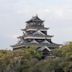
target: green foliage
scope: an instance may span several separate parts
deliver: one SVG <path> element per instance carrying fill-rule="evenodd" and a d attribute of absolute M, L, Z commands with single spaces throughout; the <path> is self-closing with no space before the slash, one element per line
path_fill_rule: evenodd
<path fill-rule="evenodd" d="M 72 72 L 72 42 L 71 42 L 67 44 L 62 46 L 63 47 L 54 50 L 53 53 L 55 57 L 42 60 L 41 61 L 42 55 L 42 53 L 36 50 L 36 47 L 26 48 L 25 48 L 21 50 L 14 51 L 0 50 L 0 72 Z"/>

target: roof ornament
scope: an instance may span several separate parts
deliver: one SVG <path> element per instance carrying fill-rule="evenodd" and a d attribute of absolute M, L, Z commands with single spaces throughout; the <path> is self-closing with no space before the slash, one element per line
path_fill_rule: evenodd
<path fill-rule="evenodd" d="M 36 17 L 38 17 L 38 14 L 36 14 Z"/>

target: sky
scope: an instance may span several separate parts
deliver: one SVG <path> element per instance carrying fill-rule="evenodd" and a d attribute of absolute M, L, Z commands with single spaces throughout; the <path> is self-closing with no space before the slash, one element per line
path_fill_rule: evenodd
<path fill-rule="evenodd" d="M 68 41 L 72 41 L 72 0 L 0 0 L 0 49 L 13 49 L 10 46 L 14 44 L 18 41 L 17 37 L 21 35 L 22 35 L 22 33 L 21 29 L 25 28 L 26 23 L 24 22 L 30 19 L 31 17 L 36 15 L 37 13 L 38 15 L 41 19 L 45 20 L 44 24 L 46 25 L 44 26 L 51 28 L 48 30 L 48 34 L 53 35 L 55 36 L 52 39 L 53 42 L 61 44 Z"/>

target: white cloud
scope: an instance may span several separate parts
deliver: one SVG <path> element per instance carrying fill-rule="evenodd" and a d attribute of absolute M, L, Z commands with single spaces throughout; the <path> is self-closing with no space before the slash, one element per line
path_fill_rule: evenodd
<path fill-rule="evenodd" d="M 37 14 L 44 16 L 49 16 L 55 18 L 59 18 L 68 19 L 72 19 L 72 9 L 70 8 L 56 8 L 52 7 L 54 8 L 41 9 L 36 10 L 34 9 L 35 10 L 31 9 L 27 9 L 29 10 L 22 8 L 23 9 L 18 9 L 17 12 L 19 14 L 24 14 L 28 15 Z"/>
<path fill-rule="evenodd" d="M 42 15 L 46 15 L 51 17 L 54 18 L 69 19 L 72 19 L 72 9 L 66 8 L 59 8 L 61 9 L 57 8 L 50 8 L 52 9 L 47 9 L 39 10 L 38 13 Z"/>
<path fill-rule="evenodd" d="M 20 14 L 20 15 L 33 15 L 38 13 L 40 16 L 48 16 L 52 18 L 63 18 L 63 19 L 72 19 L 72 0 L 60 0 L 60 1 L 55 0 L 55 2 L 53 4 L 50 5 L 50 4 L 49 5 L 46 4 L 46 5 L 44 4 L 44 6 L 42 5 L 42 7 L 40 7 L 41 6 L 41 3 L 40 6 L 39 6 L 39 3 L 38 3 L 38 6 L 33 6 L 35 4 L 36 5 L 37 3 L 32 3 L 33 0 L 31 0 L 31 2 L 30 1 L 23 1 L 23 0 L 20 1 L 16 5 L 17 6 L 17 14 Z M 49 1 L 46 1 L 46 2 L 49 2 Z M 53 1 L 51 0 L 51 1 Z M 42 1 L 43 2 L 43 1 Z M 38 7 L 39 6 L 39 7 Z"/>
<path fill-rule="evenodd" d="M 38 13 L 42 15 L 48 15 L 54 17 L 62 17 L 63 15 L 63 9 L 59 9 L 53 8 L 50 9 L 51 8 L 47 9 L 39 10 Z"/>

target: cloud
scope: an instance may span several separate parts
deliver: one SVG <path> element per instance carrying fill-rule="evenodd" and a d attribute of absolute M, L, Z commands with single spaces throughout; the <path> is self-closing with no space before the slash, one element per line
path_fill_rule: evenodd
<path fill-rule="evenodd" d="M 67 8 L 59 8 L 61 9 L 57 8 L 50 8 L 52 9 L 47 9 L 39 10 L 38 13 L 45 16 L 45 15 L 50 17 L 53 18 L 66 19 L 72 19 L 72 9 L 70 8 L 71 9 Z"/>
<path fill-rule="evenodd" d="M 50 9 L 51 8 L 47 9 L 39 10 L 38 13 L 42 15 L 46 15 L 54 17 L 62 17 L 63 15 L 63 10 L 61 9 L 52 8 Z"/>
<path fill-rule="evenodd" d="M 52 8 L 54 9 L 45 9 L 33 10 L 30 9 L 29 11 L 24 9 L 21 9 L 16 12 L 19 14 L 25 14 L 23 13 L 28 14 L 32 14 L 30 13 L 37 14 L 38 13 L 40 15 L 49 15 L 57 17 L 55 16 L 60 17 L 64 16 L 63 15 L 63 10 L 61 9 L 56 9 Z"/>
<path fill-rule="evenodd" d="M 42 1 L 42 4 L 41 4 L 38 2 L 38 5 L 37 2 L 36 3 L 32 3 L 33 0 L 31 0 L 31 2 L 30 1 L 23 1 L 23 0 L 19 1 L 19 3 L 17 3 L 17 7 L 20 7 L 17 9 L 17 14 L 20 14 L 20 15 L 34 15 L 34 14 L 39 14 L 40 16 L 48 16 L 52 18 L 63 18 L 63 19 L 72 19 L 72 0 L 60 0 L 60 1 L 56 0 L 55 1 L 51 0 L 51 1 L 46 1 L 45 4 L 43 4 L 44 1 Z M 52 3 L 53 1 L 54 3 Z M 37 6 L 35 6 L 37 4 Z M 49 3 L 51 3 L 49 4 Z M 49 2 L 49 3 L 48 2 Z M 35 4 L 35 5 L 34 4 Z M 42 5 L 43 4 L 43 5 Z M 42 6 L 42 7 L 41 7 Z"/>
<path fill-rule="evenodd" d="M 31 14 L 35 15 L 33 14 L 39 14 L 41 16 L 48 16 L 52 18 L 57 18 L 68 19 L 72 19 L 72 8 L 61 7 L 57 7 L 55 6 L 53 7 L 43 8 L 33 9 L 29 7 L 26 9 L 25 8 L 25 7 L 20 8 L 17 10 L 17 14 L 24 15 L 33 15 Z"/>

